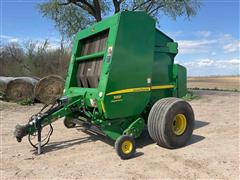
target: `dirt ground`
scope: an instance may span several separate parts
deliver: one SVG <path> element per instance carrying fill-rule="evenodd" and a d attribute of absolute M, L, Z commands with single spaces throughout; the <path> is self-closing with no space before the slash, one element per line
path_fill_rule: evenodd
<path fill-rule="evenodd" d="M 240 91 L 240 76 L 217 76 L 215 77 L 188 77 L 188 88 L 202 88 L 217 89 L 232 90 L 236 90 Z"/>
<path fill-rule="evenodd" d="M 61 120 L 54 123 L 54 131 L 49 144 L 43 149 L 44 153 L 41 155 L 35 155 L 35 151 L 29 144 L 26 137 L 21 143 L 17 143 L 13 136 L 13 130 L 16 124 L 27 122 L 29 116 L 36 112 L 41 108 L 42 104 L 37 104 L 33 106 L 22 106 L 12 103 L 0 102 L 1 108 L 1 179 L 167 179 L 171 178 L 182 179 L 239 179 L 239 126 L 240 114 L 239 110 L 240 98 L 240 93 L 234 92 L 200 91 L 194 91 L 201 96 L 201 98 L 190 102 L 195 112 L 196 121 L 194 133 L 188 145 L 182 148 L 171 150 L 162 148 L 152 142 L 146 131 L 137 141 L 137 153 L 135 158 L 123 161 L 116 154 L 113 146 L 113 142 L 107 138 L 97 135 L 82 132 L 79 127 L 72 129 L 66 129 Z"/>

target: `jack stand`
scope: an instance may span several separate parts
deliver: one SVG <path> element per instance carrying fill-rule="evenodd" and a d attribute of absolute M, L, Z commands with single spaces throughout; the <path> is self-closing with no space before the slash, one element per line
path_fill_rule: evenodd
<path fill-rule="evenodd" d="M 41 123 L 39 123 L 38 128 L 38 143 L 37 152 L 39 156 L 41 153 Z"/>

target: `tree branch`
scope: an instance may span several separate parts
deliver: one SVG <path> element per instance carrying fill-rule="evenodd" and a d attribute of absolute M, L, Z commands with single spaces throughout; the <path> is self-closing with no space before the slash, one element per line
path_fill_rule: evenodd
<path fill-rule="evenodd" d="M 57 4 L 61 6 L 68 5 L 72 2 L 70 1 L 63 3 L 59 3 Z"/>
<path fill-rule="evenodd" d="M 147 14 L 152 15 L 152 13 L 153 13 L 159 9 L 163 7 L 164 7 L 164 5 L 160 5 L 158 6 L 154 9 L 150 10 L 152 11 L 147 12 Z"/>
<path fill-rule="evenodd" d="M 116 0 L 113 0 L 113 2 L 115 10 L 114 14 L 118 13 L 120 10 L 120 4 L 125 0 L 118 0 L 120 1 Z"/>
<path fill-rule="evenodd" d="M 138 9 L 148 3 L 152 1 L 150 0 L 148 0 L 144 2 L 135 7 L 132 7 L 134 8 L 130 11 L 134 11 Z"/>
<path fill-rule="evenodd" d="M 148 6 L 147 6 L 145 11 L 146 13 L 150 11 L 149 10 L 153 7 L 152 6 L 155 4 L 151 1 Z"/>
<path fill-rule="evenodd" d="M 67 0 L 67 2 L 65 3 L 61 3 L 58 5 L 68 5 L 72 3 L 73 4 L 81 8 L 86 11 L 96 19 L 96 21 L 101 21 L 102 17 L 101 19 L 101 9 L 100 5 L 99 0 L 93 0 L 93 5 L 88 2 L 85 0 Z"/>

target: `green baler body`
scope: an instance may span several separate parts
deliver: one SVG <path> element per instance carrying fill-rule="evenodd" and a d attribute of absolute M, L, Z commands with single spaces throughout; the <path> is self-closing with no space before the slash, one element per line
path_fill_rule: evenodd
<path fill-rule="evenodd" d="M 130 134 L 137 138 L 141 132 L 143 127 L 143 123 L 147 121 L 147 117 L 150 109 L 157 100 L 167 97 L 183 97 L 186 93 L 186 69 L 182 66 L 174 64 L 174 58 L 177 53 L 177 43 L 157 29 L 155 27 L 155 20 L 149 16 L 142 12 L 126 12 L 119 13 L 77 33 L 75 39 L 70 62 L 64 91 L 64 95 L 68 97 L 69 102 L 77 102 L 78 106 L 84 106 L 85 112 L 90 112 L 85 114 L 91 123 L 100 126 L 104 133 L 113 139 L 115 139 L 123 134 Z M 75 115 L 69 112 L 65 114 L 70 117 Z M 137 128 L 136 132 L 132 130 Z"/>

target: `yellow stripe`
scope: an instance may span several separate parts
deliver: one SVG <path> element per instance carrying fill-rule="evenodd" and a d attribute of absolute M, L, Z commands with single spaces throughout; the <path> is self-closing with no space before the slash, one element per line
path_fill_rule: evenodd
<path fill-rule="evenodd" d="M 134 88 L 119 90 L 111 92 L 105 95 L 108 95 L 106 96 L 111 95 L 121 94 L 128 93 L 143 92 L 154 90 L 159 89 L 169 89 L 174 88 L 174 85 L 161 85 L 157 86 L 145 87 L 138 88 Z"/>
<path fill-rule="evenodd" d="M 134 88 L 126 89 L 115 91 L 112 92 L 107 94 L 108 95 L 113 95 L 127 93 L 139 92 L 150 91 L 150 87 L 144 87 L 140 88 Z"/>
<path fill-rule="evenodd" d="M 103 112 L 105 113 L 105 107 L 103 101 L 101 101 L 101 104 Z"/>
<path fill-rule="evenodd" d="M 159 89 L 169 89 L 174 88 L 174 85 L 161 85 L 157 86 L 152 86 L 151 88 L 152 90 Z"/>

